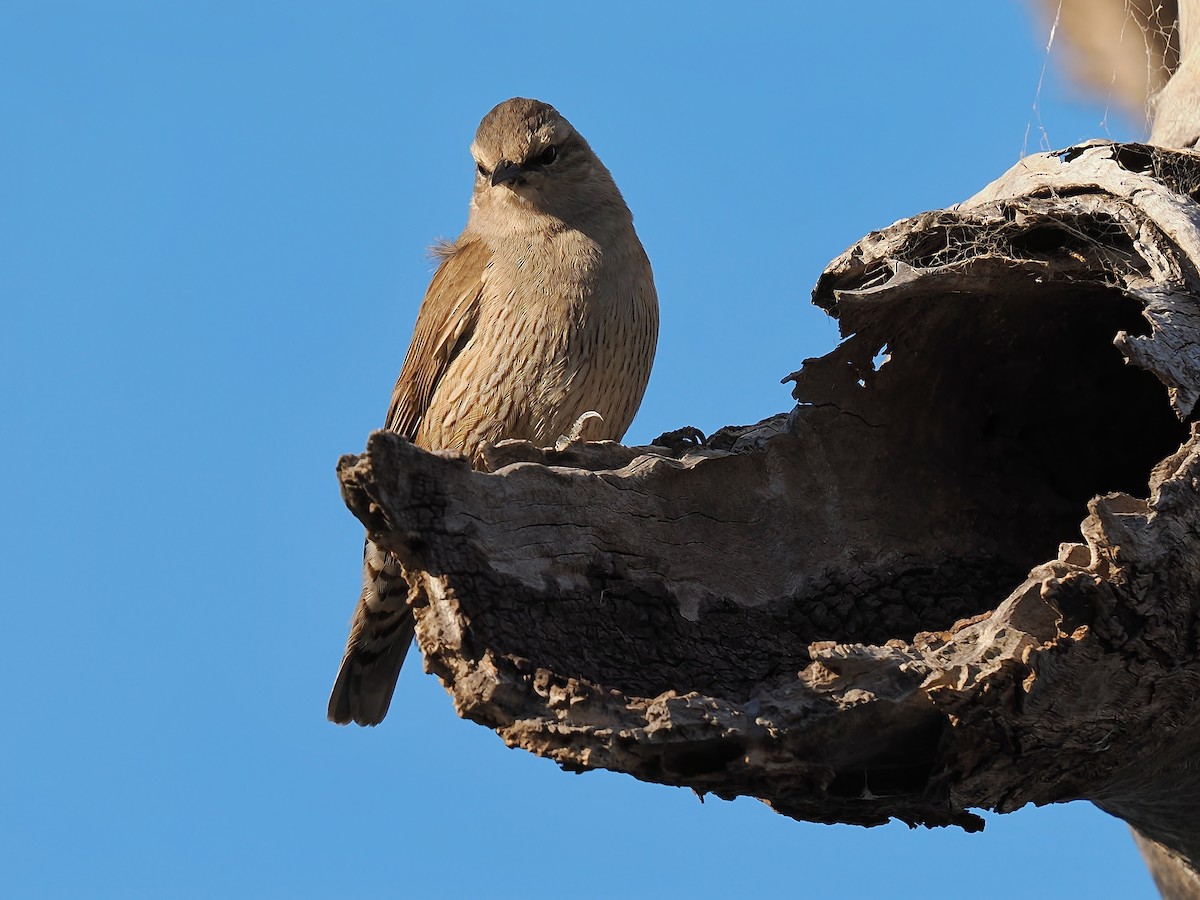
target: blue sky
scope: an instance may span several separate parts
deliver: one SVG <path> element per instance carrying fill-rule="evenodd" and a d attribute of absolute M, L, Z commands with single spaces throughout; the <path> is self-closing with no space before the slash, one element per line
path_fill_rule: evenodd
<path fill-rule="evenodd" d="M 517 94 L 552 101 L 592 143 L 621 185 L 655 269 L 663 316 L 657 364 L 631 443 L 675 427 L 752 422 L 791 406 L 780 377 L 835 346 L 836 330 L 807 300 L 823 265 L 868 230 L 966 198 L 995 177 L 1043 141 L 1032 111 L 1047 35 L 1018 3 L 694 4 L 680 6 L 532 4 L 282 3 L 0 2 L 0 373 L 3 422 L 0 539 L 5 621 L 0 666 L 11 699 L 0 743 L 0 893 L 11 897 L 667 896 L 926 895 L 942 886 L 971 897 L 1154 896 L 1124 825 L 1083 803 L 990 817 L 984 834 L 793 823 L 749 798 L 729 804 L 603 772 L 569 776 L 454 715 L 447 693 L 410 658 L 389 717 L 379 729 L 335 728 L 323 713 L 358 588 L 362 530 L 340 502 L 333 464 L 380 425 L 431 268 L 424 247 L 462 228 L 473 176 L 467 147 L 479 118 L 498 101 Z M 1091 137 L 1141 137 L 1143 130 L 1066 88 L 1052 60 L 1038 107 L 1051 146 Z"/>

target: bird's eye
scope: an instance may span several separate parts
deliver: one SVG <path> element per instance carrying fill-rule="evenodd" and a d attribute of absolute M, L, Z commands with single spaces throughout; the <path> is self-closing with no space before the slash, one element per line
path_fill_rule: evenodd
<path fill-rule="evenodd" d="M 544 166 L 553 163 L 557 157 L 557 150 L 555 146 L 549 146 L 538 155 L 536 159 L 536 163 Z"/>
<path fill-rule="evenodd" d="M 489 176 L 489 173 L 485 166 L 481 163 L 477 163 L 477 171 L 479 175 L 485 178 Z"/>

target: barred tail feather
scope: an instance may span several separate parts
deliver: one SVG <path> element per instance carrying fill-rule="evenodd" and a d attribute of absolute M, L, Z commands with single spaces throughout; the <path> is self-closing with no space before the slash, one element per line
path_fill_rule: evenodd
<path fill-rule="evenodd" d="M 391 639 L 378 650 L 372 650 L 366 643 L 348 646 L 329 699 L 328 718 L 338 724 L 354 723 L 364 726 L 380 724 L 388 711 L 398 677 L 414 633 L 414 619 L 408 609 L 397 616 Z"/>
<path fill-rule="evenodd" d="M 399 562 L 390 554 L 368 541 L 364 550 L 363 589 L 351 626 L 350 636 L 328 704 L 328 718 L 338 724 L 377 725 L 385 718 L 406 655 L 413 638 L 415 623 L 407 601 L 407 587 Z"/>

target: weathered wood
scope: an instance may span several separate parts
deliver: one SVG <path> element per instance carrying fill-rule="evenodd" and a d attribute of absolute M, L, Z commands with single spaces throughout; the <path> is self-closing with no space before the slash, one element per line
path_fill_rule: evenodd
<path fill-rule="evenodd" d="M 1200 0 L 1179 0 L 1178 42 L 1180 47 L 1180 61 L 1177 69 L 1153 100 L 1154 126 L 1149 142 L 1160 146 L 1194 148 L 1200 141 L 1200 47 Z"/>
<path fill-rule="evenodd" d="M 568 769 L 608 768 L 725 797 L 756 795 L 788 816 L 822 822 L 982 825 L 972 811 L 1090 798 L 1193 867 L 1200 858 L 1200 548 L 1200 434 L 1189 427 L 1200 393 L 1200 154 L 1096 142 L 1029 158 L 968 202 L 870 234 L 828 266 L 813 295 L 847 337 L 837 349 L 794 373 L 797 408 L 751 427 L 722 429 L 703 448 L 576 444 L 559 451 L 509 443 L 493 448 L 487 473 L 376 432 L 363 455 L 338 464 L 346 501 L 376 541 L 399 554 L 412 574 L 419 647 L 463 715 L 497 730 L 508 743 L 554 759 Z"/>
<path fill-rule="evenodd" d="M 1179 856 L 1160 844 L 1148 839 L 1134 830 L 1134 839 L 1148 867 L 1163 900 L 1193 900 L 1200 895 L 1200 874 L 1186 864 Z"/>

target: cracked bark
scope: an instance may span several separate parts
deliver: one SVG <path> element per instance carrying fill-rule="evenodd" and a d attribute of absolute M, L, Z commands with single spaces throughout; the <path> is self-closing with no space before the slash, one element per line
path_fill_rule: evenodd
<path fill-rule="evenodd" d="M 722 797 L 755 796 L 794 819 L 875 825 L 894 817 L 913 824 L 983 827 L 973 808 L 1009 811 L 1027 805 L 1088 799 L 1139 829 L 1156 879 L 1167 896 L 1190 896 L 1200 858 L 1200 615 L 1200 430 L 1193 426 L 1200 388 L 1200 153 L 1097 142 L 1027 158 L 971 200 L 870 234 L 828 265 L 813 300 L 838 320 L 845 340 L 792 375 L 798 406 L 756 425 L 724 428 L 705 443 L 629 448 L 606 442 L 546 450 L 513 441 L 491 448 L 485 472 L 378 431 L 363 454 L 339 461 L 344 499 L 375 541 L 397 553 L 409 571 L 420 650 L 464 716 L 496 730 L 509 745 L 547 756 L 569 770 L 605 768 Z"/>

